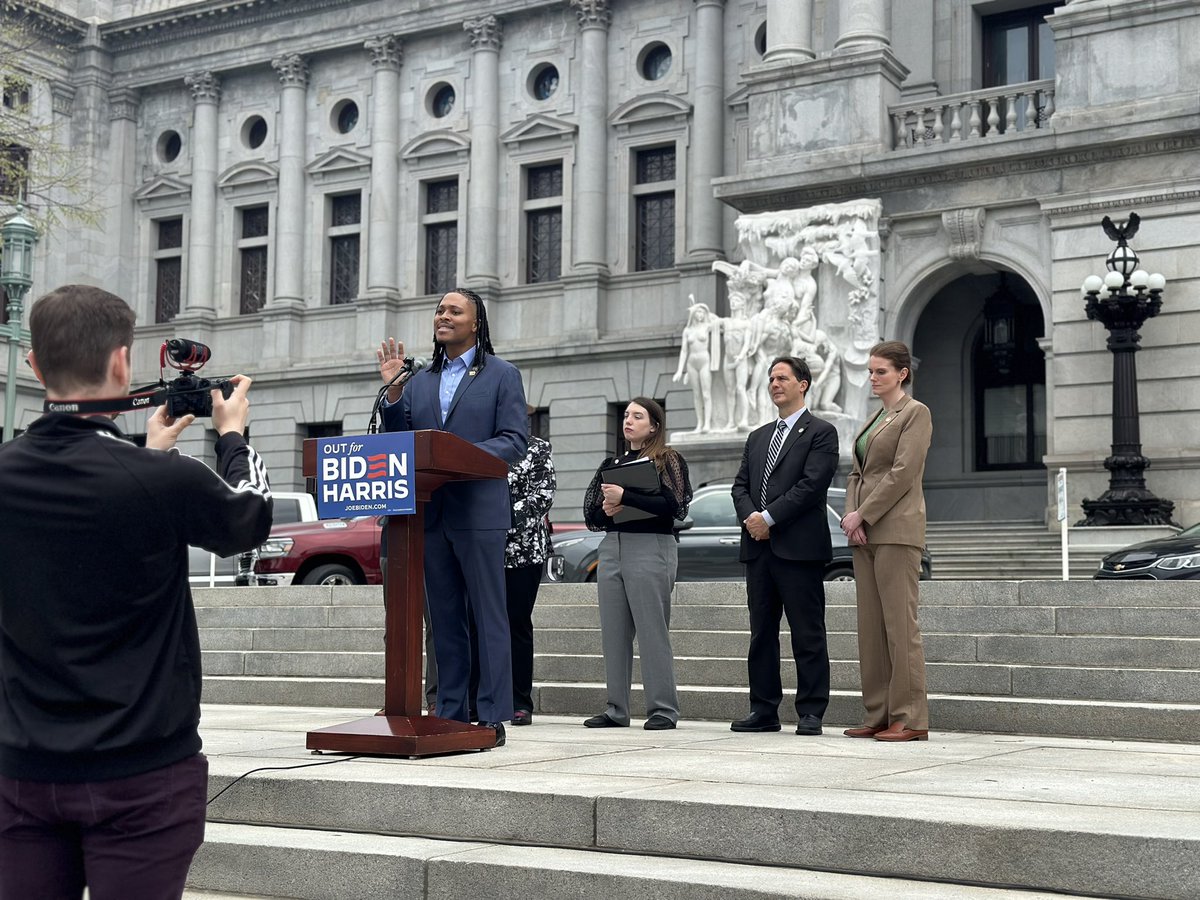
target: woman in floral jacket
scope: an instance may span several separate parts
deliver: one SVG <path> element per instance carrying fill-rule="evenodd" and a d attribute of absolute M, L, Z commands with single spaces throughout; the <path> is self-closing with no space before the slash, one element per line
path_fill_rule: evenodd
<path fill-rule="evenodd" d="M 508 478 L 512 505 L 512 527 L 508 532 L 505 550 L 505 570 L 508 618 L 510 627 L 514 713 L 512 723 L 515 727 L 532 723 L 533 633 L 532 614 L 550 545 L 546 517 L 554 498 L 556 482 L 550 444 L 546 440 L 530 435 L 526 457 L 510 466 Z"/>

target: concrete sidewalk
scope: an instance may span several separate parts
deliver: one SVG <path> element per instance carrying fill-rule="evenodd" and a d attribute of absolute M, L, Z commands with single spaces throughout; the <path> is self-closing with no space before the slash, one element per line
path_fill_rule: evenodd
<path fill-rule="evenodd" d="M 561 865 L 578 880 L 577 895 L 633 896 L 650 890 L 667 897 L 654 878 L 689 888 L 679 896 L 723 895 L 748 869 L 781 889 L 761 896 L 862 896 L 864 878 L 906 896 L 1001 897 L 1015 890 L 1071 891 L 1094 896 L 1200 898 L 1200 749 L 1198 745 L 933 732 L 930 741 L 897 745 L 844 738 L 839 726 L 814 739 L 791 734 L 734 735 L 724 723 L 683 721 L 677 731 L 647 733 L 639 727 L 586 731 L 578 718 L 538 716 L 531 728 L 508 728 L 508 746 L 496 750 L 417 760 L 363 757 L 318 767 L 251 774 L 210 806 L 209 840 L 192 873 L 195 888 L 277 896 L 351 896 L 343 890 L 316 890 L 321 878 L 336 880 L 337 855 L 317 835 L 339 835 L 338 847 L 381 857 L 398 854 L 422 869 L 427 897 L 438 896 L 436 875 L 451 878 L 447 855 L 497 878 L 532 853 L 519 881 L 538 896 L 530 875 Z M 202 726 L 214 794 L 244 772 L 262 766 L 293 766 L 339 758 L 306 752 L 303 733 L 374 711 L 205 705 Z M 596 882 L 611 880 L 612 852 L 625 854 L 626 888 Z M 258 869 L 275 870 L 273 879 L 233 877 L 250 857 Z M 369 832 L 401 843 L 367 849 Z M 682 883 L 662 873 L 690 865 L 693 870 Z M 294 853 L 271 863 L 271 853 Z M 296 884 L 277 874 L 287 868 Z"/>

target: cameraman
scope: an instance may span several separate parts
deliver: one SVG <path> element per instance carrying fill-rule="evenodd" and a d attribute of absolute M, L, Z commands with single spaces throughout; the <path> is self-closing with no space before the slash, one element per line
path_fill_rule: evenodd
<path fill-rule="evenodd" d="M 108 415 L 44 414 L 18 439 L 0 446 L 0 898 L 78 898 L 87 884 L 93 900 L 179 897 L 204 831 L 207 767 L 199 736 L 201 657 L 195 613 L 188 584 L 187 547 L 190 543 L 224 556 L 249 549 L 268 537 L 272 503 L 263 462 L 244 440 L 250 379 L 238 375 L 231 398 L 212 392 L 218 474 L 172 448 L 194 416 L 171 420 L 162 406 L 148 420 L 146 449 L 129 442 Z M 94 287 L 69 284 L 45 295 L 32 307 L 30 361 L 50 400 L 104 400 L 129 394 L 135 314 L 121 298 Z"/>

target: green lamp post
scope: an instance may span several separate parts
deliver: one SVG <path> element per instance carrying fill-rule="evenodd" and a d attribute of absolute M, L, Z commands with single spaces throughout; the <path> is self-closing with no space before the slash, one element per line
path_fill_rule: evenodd
<path fill-rule="evenodd" d="M 15 413 L 17 364 L 22 342 L 29 342 L 29 332 L 23 326 L 23 299 L 32 285 L 33 253 L 38 233 L 31 222 L 23 216 L 23 207 L 18 206 L 16 214 L 9 218 L 0 229 L 3 251 L 0 267 L 0 283 L 7 297 L 7 323 L 0 326 L 0 334 L 5 335 L 8 345 L 8 353 L 3 432 L 3 439 L 6 443 L 13 438 Z"/>

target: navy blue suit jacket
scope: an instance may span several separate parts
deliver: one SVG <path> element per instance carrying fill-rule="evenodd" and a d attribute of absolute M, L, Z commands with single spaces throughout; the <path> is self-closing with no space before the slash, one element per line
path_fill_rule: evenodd
<path fill-rule="evenodd" d="M 485 367 L 475 366 L 463 376 L 443 423 L 439 403 L 440 374 L 427 369 L 421 370 L 406 385 L 400 401 L 384 408 L 382 418 L 386 431 L 400 431 L 434 429 L 448 431 L 511 464 L 523 458 L 527 450 L 527 407 L 519 370 L 505 360 L 489 355 Z M 440 524 L 455 530 L 488 529 L 508 530 L 511 526 L 511 507 L 507 479 L 496 479 L 450 482 L 435 491 L 425 509 L 425 525 L 427 529 Z"/>

